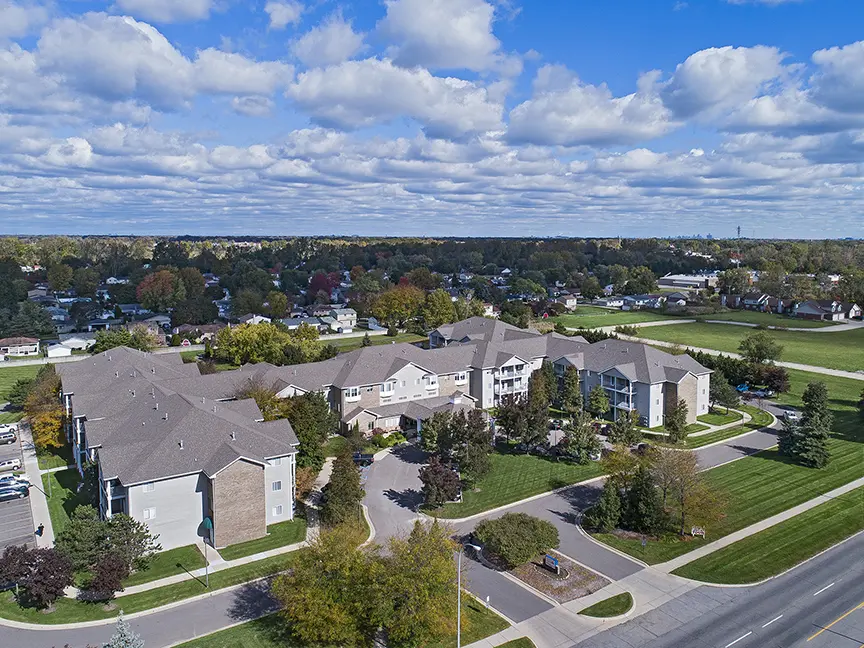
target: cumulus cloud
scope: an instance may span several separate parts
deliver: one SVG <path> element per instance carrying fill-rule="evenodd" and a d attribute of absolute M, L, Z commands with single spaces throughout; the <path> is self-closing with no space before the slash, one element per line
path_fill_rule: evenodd
<path fill-rule="evenodd" d="M 478 71 L 504 66 L 510 74 L 520 72 L 519 61 L 500 55 L 501 42 L 491 33 L 495 10 L 492 4 L 483 0 L 385 0 L 387 11 L 385 18 L 379 22 L 377 28 L 380 33 L 394 43 L 390 53 L 396 65 L 421 66 L 434 69 L 468 69 Z M 518 69 L 511 69 L 515 64 Z"/>
<path fill-rule="evenodd" d="M 236 113 L 251 117 L 263 117 L 271 114 L 275 104 L 269 97 L 257 96 L 246 96 L 244 97 L 234 97 L 231 102 L 232 108 Z"/>
<path fill-rule="evenodd" d="M 735 48 L 729 47 L 711 48 L 697 52 L 678 65 L 670 80 L 664 86 L 661 93 L 664 103 L 678 116 L 687 117 L 731 108 L 751 99 L 770 82 L 783 74 L 783 55 L 777 48 L 760 46 Z"/>
<path fill-rule="evenodd" d="M 813 54 L 812 60 L 819 68 L 812 81 L 815 99 L 830 108 L 845 112 L 864 112 L 864 41 L 859 41 L 846 46 L 820 50 Z"/>
<path fill-rule="evenodd" d="M 364 35 L 353 30 L 351 23 L 343 18 L 341 13 L 337 13 L 296 40 L 291 45 L 291 51 L 299 60 L 309 67 L 318 66 L 325 66 L 340 63 L 354 56 L 364 48 Z"/>
<path fill-rule="evenodd" d="M 644 77 L 639 92 L 616 98 L 605 85 L 597 86 L 583 83 L 563 66 L 544 66 L 536 74 L 533 97 L 515 107 L 510 113 L 510 124 L 507 136 L 511 142 L 566 146 L 591 145 L 603 146 L 631 143 L 663 136 L 675 127 L 669 112 L 658 97 L 650 92 L 651 77 Z"/>
<path fill-rule="evenodd" d="M 360 61 L 348 61 L 324 69 L 318 68 L 300 74 L 296 82 L 289 87 L 287 95 L 322 125 L 351 129 L 387 122 L 403 117 L 413 118 L 431 135 L 446 137 L 459 137 L 467 134 L 497 129 L 501 126 L 502 106 L 489 100 L 485 89 L 462 79 L 436 77 L 423 68 L 404 69 L 396 66 L 389 60 L 367 59 Z"/>
<path fill-rule="evenodd" d="M 155 22 L 164 23 L 170 23 L 203 20 L 208 18 L 214 4 L 213 0 L 116 0 L 116 9 L 123 12 Z"/>
<path fill-rule="evenodd" d="M 264 10 L 269 16 L 270 21 L 269 25 L 271 29 L 278 30 L 285 29 L 288 24 L 297 24 L 300 20 L 305 7 L 299 2 L 292 0 L 278 2 L 272 0 L 266 3 Z"/>
<path fill-rule="evenodd" d="M 11 0 L 0 0 L 0 41 L 12 38 L 21 38 L 31 33 L 47 21 L 49 16 L 47 9 L 41 5 L 30 3 L 18 3 Z"/>

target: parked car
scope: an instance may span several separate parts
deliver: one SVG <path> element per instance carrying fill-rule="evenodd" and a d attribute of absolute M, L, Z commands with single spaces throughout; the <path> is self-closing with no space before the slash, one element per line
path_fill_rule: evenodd
<path fill-rule="evenodd" d="M 373 463 L 374 459 L 374 455 L 365 453 L 355 452 L 352 457 L 355 464 L 362 466 L 369 466 Z"/>
<path fill-rule="evenodd" d="M 785 420 L 791 423 L 797 423 L 800 419 L 800 415 L 796 412 L 790 411 L 788 410 L 784 412 L 783 417 Z"/>
<path fill-rule="evenodd" d="M 749 387 L 746 383 L 742 383 L 737 386 L 736 389 L 739 393 L 746 393 L 749 391 Z"/>
<path fill-rule="evenodd" d="M 17 470 L 21 470 L 21 460 L 17 458 L 13 458 L 0 461 L 0 472 L 5 472 Z"/>
<path fill-rule="evenodd" d="M 750 393 L 757 398 L 771 398 L 776 395 L 774 391 L 769 389 L 758 389 Z"/>
<path fill-rule="evenodd" d="M 0 445 L 12 444 L 17 441 L 16 433 L 10 430 L 0 431 Z"/>
<path fill-rule="evenodd" d="M 10 501 L 24 498 L 29 496 L 29 489 L 0 489 L 0 502 Z"/>
<path fill-rule="evenodd" d="M 652 448 L 651 444 L 643 442 L 637 444 L 632 448 L 632 452 L 639 455 L 644 455 L 648 453 Z"/>
<path fill-rule="evenodd" d="M 28 480 L 21 476 L 15 475 L 5 475 L 0 478 L 0 489 L 6 488 L 7 486 L 14 485 L 24 485 L 28 487 L 30 485 Z"/>

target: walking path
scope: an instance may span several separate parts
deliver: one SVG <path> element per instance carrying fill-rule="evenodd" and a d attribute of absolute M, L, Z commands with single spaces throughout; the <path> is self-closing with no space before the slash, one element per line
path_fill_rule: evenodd
<path fill-rule="evenodd" d="M 42 473 L 38 464 L 38 459 L 29 426 L 23 421 L 18 424 L 18 433 L 21 444 L 24 466 L 28 481 L 34 486 L 29 489 L 29 501 L 35 526 L 44 525 L 41 537 L 36 535 L 36 547 L 41 548 L 51 548 L 54 543 L 54 531 L 48 507 L 47 498 L 43 488 Z"/>
<path fill-rule="evenodd" d="M 694 438 L 718 432 L 735 427 L 744 425 L 752 420 L 752 416 L 746 412 L 730 408 L 730 411 L 735 411 L 742 415 L 742 418 L 736 420 L 722 425 L 714 425 L 701 421 L 697 419 L 697 424 L 707 426 L 707 429 L 692 433 L 688 433 L 687 438 Z M 665 437 L 667 433 L 642 428 L 642 432 L 651 435 L 655 435 Z"/>
<path fill-rule="evenodd" d="M 781 361 L 777 361 L 775 364 L 786 368 L 827 375 L 864 381 L 864 372 L 860 373 L 833 369 L 817 366 Z M 621 338 L 629 341 L 657 346 L 670 347 L 685 348 L 706 353 L 712 355 L 722 355 L 734 358 L 742 358 L 739 354 L 728 352 L 717 351 L 717 350 L 686 345 L 619 334 Z"/>

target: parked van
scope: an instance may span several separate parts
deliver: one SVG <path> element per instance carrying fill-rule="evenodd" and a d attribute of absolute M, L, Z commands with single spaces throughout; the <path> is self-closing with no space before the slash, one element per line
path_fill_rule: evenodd
<path fill-rule="evenodd" d="M 11 431 L 0 431 L 0 444 L 11 444 L 17 442 L 17 437 L 15 432 Z"/>
<path fill-rule="evenodd" d="M 0 472 L 5 472 L 17 470 L 21 470 L 21 460 L 17 458 L 13 458 L 0 461 Z"/>

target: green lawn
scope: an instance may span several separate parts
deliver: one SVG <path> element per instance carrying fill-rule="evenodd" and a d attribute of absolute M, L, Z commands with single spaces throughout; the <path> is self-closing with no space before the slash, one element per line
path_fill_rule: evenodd
<path fill-rule="evenodd" d="M 709 426 L 698 423 L 692 423 L 687 426 L 686 429 L 689 434 L 704 431 L 709 429 Z M 666 433 L 664 425 L 660 425 L 649 429 L 643 429 L 643 433 L 648 434 L 665 435 Z"/>
<path fill-rule="evenodd" d="M 0 363 L 0 403 L 5 403 L 10 389 L 19 379 L 34 378 L 38 372 L 42 365 L 9 366 L 8 364 Z"/>
<path fill-rule="evenodd" d="M 535 644 L 528 637 L 522 637 L 499 645 L 498 648 L 535 648 Z"/>
<path fill-rule="evenodd" d="M 594 462 L 584 465 L 556 461 L 532 455 L 494 452 L 491 456 L 492 467 L 489 474 L 478 485 L 478 490 L 463 490 L 463 502 L 447 504 L 436 513 L 444 518 L 454 518 L 465 517 L 565 486 L 601 475 L 602 471 L 598 463 Z"/>
<path fill-rule="evenodd" d="M 864 328 L 856 330 L 826 333 L 817 333 L 782 331 L 766 331 L 784 347 L 780 360 L 849 371 L 864 369 Z M 725 326 L 720 324 L 696 323 L 642 328 L 639 337 L 675 343 L 680 345 L 714 349 L 721 351 L 737 353 L 740 341 L 753 331 L 740 327 Z"/>
<path fill-rule="evenodd" d="M 595 534 L 596 538 L 651 564 L 667 561 L 688 551 L 788 509 L 864 476 L 864 429 L 856 410 L 856 404 L 864 383 L 854 380 L 790 370 L 791 392 L 782 396 L 782 400 L 797 407 L 801 406 L 800 396 L 809 381 L 823 381 L 827 385 L 835 419 L 829 444 L 832 460 L 826 468 L 817 470 L 796 465 L 773 448 L 708 471 L 706 475 L 711 484 L 727 496 L 726 518 L 707 529 L 707 540 L 693 539 L 682 541 L 673 535 L 649 541 L 644 551 L 639 539 L 623 539 L 611 534 Z"/>
<path fill-rule="evenodd" d="M 722 413 L 719 409 L 697 417 L 698 421 L 711 425 L 719 426 L 731 423 L 741 419 L 742 415 L 739 411 L 731 410 L 727 413 Z"/>
<path fill-rule="evenodd" d="M 0 424 L 6 424 L 15 423 L 21 420 L 24 415 L 20 412 L 0 412 Z"/>
<path fill-rule="evenodd" d="M 306 536 L 306 518 L 299 515 L 292 520 L 267 526 L 268 535 L 262 538 L 228 546 L 218 551 L 224 560 L 231 560 L 282 547 L 303 541 Z"/>
<path fill-rule="evenodd" d="M 176 648 L 301 648 L 303 644 L 292 638 L 286 631 L 286 623 L 277 615 L 270 615 L 247 623 L 181 644 Z M 508 624 L 496 614 L 488 610 L 470 597 L 463 609 L 463 621 L 462 646 L 477 641 L 508 628 Z M 451 640 L 430 644 L 426 648 L 448 648 L 455 644 L 455 635 Z"/>
<path fill-rule="evenodd" d="M 85 495 L 76 493 L 76 489 L 80 481 L 80 477 L 76 469 L 72 468 L 42 475 L 42 481 L 43 489 L 49 497 L 47 503 L 55 536 L 61 531 L 70 517 L 72 510 L 79 505 L 88 503 Z M 36 524 L 40 523 L 37 519 Z"/>
<path fill-rule="evenodd" d="M 633 602 L 632 595 L 628 592 L 623 593 L 609 598 L 581 610 L 579 614 L 592 617 L 605 618 L 619 616 L 625 613 L 632 608 Z"/>
<path fill-rule="evenodd" d="M 835 324 L 834 322 L 828 322 L 813 320 L 800 319 L 777 314 L 743 310 L 700 316 L 706 320 L 712 320 L 740 322 L 769 326 L 782 326 L 790 328 L 822 328 L 831 326 Z"/>
<path fill-rule="evenodd" d="M 725 584 L 739 584 L 756 582 L 778 574 L 864 529 L 864 486 L 813 508 L 776 525 L 732 544 L 677 569 L 672 573 L 684 577 L 707 582 Z"/>
<path fill-rule="evenodd" d="M 126 587 L 154 581 L 186 572 L 190 572 L 205 566 L 204 557 L 196 545 L 189 545 L 157 553 L 151 561 L 148 569 L 131 574 L 123 583 Z"/>
<path fill-rule="evenodd" d="M 657 445 L 665 445 L 669 447 L 678 447 L 690 449 L 695 449 L 720 441 L 733 438 L 743 434 L 757 430 L 767 426 L 771 423 L 771 415 L 765 411 L 761 410 L 754 406 L 746 405 L 741 405 L 741 409 L 748 412 L 752 417 L 750 421 L 745 424 L 735 426 L 710 433 L 697 436 L 691 436 L 686 439 L 683 445 L 670 444 L 660 441 Z"/>
<path fill-rule="evenodd" d="M 38 459 L 39 468 L 43 470 L 68 466 L 74 464 L 74 459 L 72 455 L 72 450 L 70 444 L 65 444 L 59 448 L 47 448 L 39 454 Z"/>
<path fill-rule="evenodd" d="M 370 336 L 371 346 L 395 343 L 414 343 L 428 340 L 428 337 L 410 333 L 403 333 L 393 337 L 387 336 Z M 363 335 L 358 337 L 342 338 L 333 340 L 321 339 L 325 344 L 332 345 L 338 348 L 340 352 L 347 352 L 362 348 Z"/>
<path fill-rule="evenodd" d="M 340 435 L 338 435 L 328 439 L 324 447 L 325 457 L 337 457 L 348 445 L 348 439 Z"/>
<path fill-rule="evenodd" d="M 569 328 L 591 328 L 624 325 L 665 320 L 670 319 L 670 316 L 644 311 L 621 311 L 588 306 L 580 306 L 577 311 L 560 315 L 549 319 L 554 323 L 560 323 Z"/>
<path fill-rule="evenodd" d="M 75 599 L 61 598 L 56 601 L 54 611 L 48 615 L 31 608 L 23 608 L 18 605 L 11 591 L 0 595 L 0 617 L 17 621 L 48 625 L 116 618 L 117 611 L 105 611 L 101 603 L 85 603 Z M 150 609 L 196 596 L 207 592 L 203 578 L 196 578 L 139 593 L 118 597 L 118 607 L 128 614 Z M 288 570 L 302 550 L 215 572 L 210 575 L 210 591 L 221 589 Z"/>

